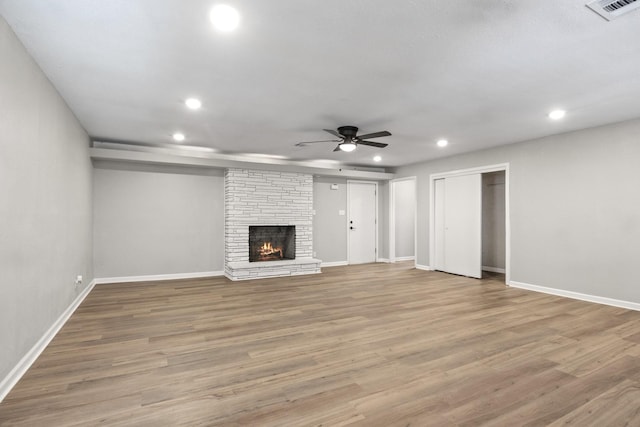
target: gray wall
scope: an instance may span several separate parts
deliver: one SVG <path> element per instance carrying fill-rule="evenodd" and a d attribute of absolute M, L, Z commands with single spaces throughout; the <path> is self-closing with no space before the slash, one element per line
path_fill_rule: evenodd
<path fill-rule="evenodd" d="M 94 170 L 94 237 L 95 275 L 100 278 L 220 271 L 224 269 L 224 170 L 98 162 Z"/>
<path fill-rule="evenodd" d="M 142 165 L 117 162 L 96 162 L 94 172 L 94 244 L 96 277 L 102 278 L 214 271 L 222 271 L 224 267 L 224 170 Z M 313 224 L 314 252 L 324 262 L 343 262 L 347 260 L 346 216 L 338 215 L 339 210 L 347 210 L 347 179 L 331 177 L 314 177 L 313 191 L 315 216 Z M 381 259 L 388 257 L 387 184 L 379 181 L 379 250 Z M 338 190 L 330 190 L 331 183 L 338 184 Z"/>
<path fill-rule="evenodd" d="M 418 182 L 418 264 L 429 265 L 428 225 L 429 217 L 429 174 L 507 162 L 510 164 L 511 280 L 520 282 L 640 303 L 640 287 L 635 285 L 637 278 L 636 264 L 640 256 L 640 203 L 636 188 L 640 180 L 640 142 L 640 119 L 574 132 L 399 168 L 397 177 L 417 175 Z"/>
<path fill-rule="evenodd" d="M 415 181 L 411 180 L 405 180 L 392 183 L 394 187 L 394 206 L 393 206 L 395 221 L 395 257 L 409 257 L 414 256 L 415 246 L 415 206 L 416 202 L 415 189 Z"/>
<path fill-rule="evenodd" d="M 33 60 L 27 53 L 4 20 L 0 17 L 0 188 L 0 339 L 0 382 L 8 373 L 55 322 L 93 277 L 92 266 L 91 220 L 92 176 L 88 151 L 89 138 L 65 103 Z M 78 274 L 84 276 L 84 284 L 77 288 L 73 282 Z"/>
<path fill-rule="evenodd" d="M 483 267 L 490 267 L 500 269 L 505 269 L 505 171 L 500 171 L 496 172 L 482 174 L 482 263 Z"/>

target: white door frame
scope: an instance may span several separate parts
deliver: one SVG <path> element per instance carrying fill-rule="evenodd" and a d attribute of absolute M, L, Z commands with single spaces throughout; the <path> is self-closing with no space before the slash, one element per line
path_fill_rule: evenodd
<path fill-rule="evenodd" d="M 498 164 L 473 168 L 457 170 L 441 173 L 431 174 L 429 186 L 430 196 L 429 221 L 429 263 L 431 271 L 436 269 L 434 264 L 435 258 L 435 180 L 450 177 L 473 174 L 480 174 L 499 171 L 505 171 L 505 268 L 506 284 L 510 284 L 511 270 L 511 247 L 510 212 L 510 184 L 509 163 Z"/>
<path fill-rule="evenodd" d="M 395 183 L 403 181 L 413 181 L 415 193 L 414 196 L 414 266 L 416 266 L 418 257 L 417 254 L 417 219 L 418 215 L 417 208 L 417 197 L 418 193 L 417 184 L 417 176 L 410 176 L 391 180 L 389 187 L 390 191 L 389 204 L 389 259 L 391 263 L 396 263 L 395 248 Z"/>
<path fill-rule="evenodd" d="M 378 247 L 379 249 L 378 234 L 378 181 L 354 180 L 347 180 L 347 219 L 346 223 L 347 241 L 347 263 L 350 264 L 351 263 L 350 254 L 350 231 L 349 227 L 350 209 L 350 183 L 371 184 L 375 185 L 375 229 L 375 235 L 374 240 L 376 245 L 375 250 L 376 257 L 375 261 L 378 262 L 379 254 Z"/>

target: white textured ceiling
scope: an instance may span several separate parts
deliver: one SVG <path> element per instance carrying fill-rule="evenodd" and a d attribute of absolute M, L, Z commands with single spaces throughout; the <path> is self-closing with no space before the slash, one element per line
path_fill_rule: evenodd
<path fill-rule="evenodd" d="M 185 144 L 211 147 L 225 153 L 260 153 L 298 159 L 331 159 L 350 164 L 373 165 L 373 154 L 383 155 L 382 166 L 394 166 L 640 117 L 640 10 L 609 23 L 585 7 L 585 0 L 468 0 L 464 1 L 388 0 L 228 0 L 242 15 L 241 27 L 232 34 L 219 34 L 211 28 L 207 13 L 215 1 L 189 0 L 0 0 L 0 11 L 93 138 L 157 144 L 173 143 L 170 135 L 178 129 L 188 135 Z M 365 133 L 388 129 L 394 136 L 376 140 L 391 144 L 385 150 L 363 147 L 352 153 L 332 152 L 335 144 L 318 144 L 304 148 L 293 147 L 296 142 L 332 138 L 321 129 L 356 125 Z M 565 120 L 553 123 L 545 115 L 557 106 L 569 110 Z M 192 113 L 182 103 L 190 95 L 202 99 L 203 109 Z M 451 146 L 439 150 L 434 142 L 444 136 Z"/>

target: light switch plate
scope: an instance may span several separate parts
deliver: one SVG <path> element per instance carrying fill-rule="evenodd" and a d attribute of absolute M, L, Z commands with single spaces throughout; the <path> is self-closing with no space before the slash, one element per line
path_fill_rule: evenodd
<path fill-rule="evenodd" d="M 345 216 L 346 214 L 345 210 L 339 210 L 338 213 L 341 216 Z"/>

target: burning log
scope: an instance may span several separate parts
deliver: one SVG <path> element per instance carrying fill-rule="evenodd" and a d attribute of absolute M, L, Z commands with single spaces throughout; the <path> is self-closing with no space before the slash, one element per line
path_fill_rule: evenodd
<path fill-rule="evenodd" d="M 281 259 L 284 257 L 282 248 L 275 247 L 275 249 L 272 245 L 271 242 L 265 242 L 260 248 L 259 253 L 261 258 L 271 258 L 277 255 L 277 257 Z"/>

